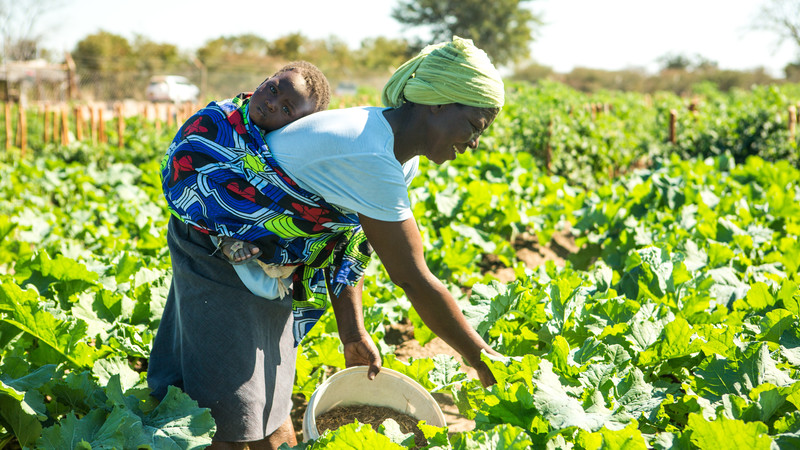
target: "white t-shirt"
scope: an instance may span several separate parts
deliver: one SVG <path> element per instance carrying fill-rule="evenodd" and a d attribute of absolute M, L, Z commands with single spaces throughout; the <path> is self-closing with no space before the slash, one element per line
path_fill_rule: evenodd
<path fill-rule="evenodd" d="M 356 212 L 374 219 L 386 221 L 402 221 L 412 216 L 408 187 L 418 170 L 418 156 L 401 166 L 394 155 L 394 135 L 383 114 L 386 109 L 372 106 L 324 111 L 305 117 L 267 135 L 266 142 L 279 165 L 303 188 L 322 197 L 328 202 L 349 212 Z"/>
<path fill-rule="evenodd" d="M 376 107 L 358 107 L 320 112 L 303 118 L 267 134 L 266 142 L 279 165 L 300 187 L 318 195 L 346 212 L 356 212 L 374 219 L 386 221 L 403 221 L 413 216 L 407 188 L 418 172 L 419 160 L 416 156 L 401 166 L 394 155 L 394 135 L 383 114 L 386 108 Z M 278 298 L 278 281 L 288 286 L 289 281 L 270 278 L 254 263 L 233 266 L 245 285 L 256 295 L 268 298 Z"/>

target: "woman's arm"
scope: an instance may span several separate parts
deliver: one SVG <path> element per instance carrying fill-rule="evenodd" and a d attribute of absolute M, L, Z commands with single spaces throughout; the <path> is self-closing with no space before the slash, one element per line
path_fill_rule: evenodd
<path fill-rule="evenodd" d="M 362 365 L 369 366 L 368 373 L 368 378 L 373 380 L 381 368 L 381 361 L 380 354 L 372 339 L 365 329 L 363 319 L 362 303 L 363 277 L 356 286 L 345 286 L 337 297 L 330 288 L 330 280 L 326 276 L 326 280 L 328 284 L 332 307 L 334 311 L 340 338 L 343 344 L 346 367 Z"/>
<path fill-rule="evenodd" d="M 411 218 L 401 222 L 388 222 L 376 220 L 360 215 L 361 225 L 370 243 L 376 251 L 392 280 L 397 286 L 401 287 L 424 322 L 433 332 L 462 355 L 469 364 L 475 368 L 483 385 L 488 386 L 496 382 L 486 364 L 481 361 L 480 356 L 482 350 L 494 355 L 498 355 L 468 323 L 453 297 L 441 281 L 431 273 L 424 258 L 422 241 L 415 220 Z"/>

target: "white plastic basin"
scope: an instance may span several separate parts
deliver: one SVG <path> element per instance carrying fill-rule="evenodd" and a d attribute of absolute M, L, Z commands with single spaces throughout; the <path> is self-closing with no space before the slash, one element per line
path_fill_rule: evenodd
<path fill-rule="evenodd" d="M 345 369 L 334 374 L 319 386 L 311 396 L 303 420 L 303 436 L 305 441 L 319 438 L 319 432 L 316 426 L 316 417 L 335 407 L 362 404 L 391 408 L 434 426 L 443 427 L 447 426 L 444 416 L 437 402 L 425 388 L 411 378 L 391 369 L 383 368 L 373 381 L 367 378 L 368 366 L 359 366 Z"/>

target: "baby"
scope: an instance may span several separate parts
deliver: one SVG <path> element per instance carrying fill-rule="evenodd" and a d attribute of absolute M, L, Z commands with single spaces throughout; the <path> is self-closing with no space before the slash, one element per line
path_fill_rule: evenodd
<path fill-rule="evenodd" d="M 313 113 L 327 109 L 330 101 L 330 87 L 327 79 L 317 67 L 305 61 L 296 61 L 283 66 L 275 74 L 264 80 L 252 94 L 239 94 L 236 104 L 242 105 L 242 120 L 256 126 L 263 135 L 271 131 L 276 130 L 298 119 Z M 261 250 L 253 243 L 226 236 L 220 233 L 216 237 L 216 246 L 232 264 L 242 264 L 254 260 L 261 254 Z M 211 208 L 196 208 L 179 213 L 171 208 L 173 214 L 185 222 L 195 225 L 202 224 L 202 228 L 208 230 L 220 229 Z M 180 177 L 181 162 L 174 161 L 170 164 L 165 162 L 162 168 L 163 181 L 169 179 L 176 180 Z M 200 129 L 204 131 L 209 127 L 198 118 L 192 116 L 182 128 L 178 136 Z M 194 164 L 199 163 L 196 155 Z M 214 161 L 223 164 L 227 161 Z M 192 158 L 187 162 L 192 165 Z M 170 188 L 165 186 L 165 192 Z"/>

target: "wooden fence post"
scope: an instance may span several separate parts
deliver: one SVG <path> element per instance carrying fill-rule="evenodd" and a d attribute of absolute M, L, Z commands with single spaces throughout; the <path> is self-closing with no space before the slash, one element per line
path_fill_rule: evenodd
<path fill-rule="evenodd" d="M 155 122 L 155 129 L 157 134 L 161 134 L 161 109 L 158 104 L 154 104 L 153 106 L 154 110 Z"/>
<path fill-rule="evenodd" d="M 117 121 L 118 143 L 118 148 L 122 149 L 124 145 L 124 141 L 123 137 L 125 128 L 124 117 L 123 104 L 118 104 L 116 109 L 117 111 Z"/>
<path fill-rule="evenodd" d="M 49 123 L 50 109 L 50 105 L 46 104 L 44 108 L 43 129 L 43 141 L 46 145 L 49 141 Z"/>
<path fill-rule="evenodd" d="M 797 112 L 797 108 L 792 104 L 788 109 L 788 127 L 791 140 L 794 140 L 796 135 Z"/>
<path fill-rule="evenodd" d="M 669 139 L 671 144 L 676 144 L 676 128 L 677 112 L 674 108 L 670 110 L 669 133 Z"/>
<path fill-rule="evenodd" d="M 68 109 L 65 105 L 62 109 L 61 120 L 61 125 L 62 145 L 66 146 L 69 145 L 69 124 Z"/>
<path fill-rule="evenodd" d="M 145 102 L 143 109 L 143 128 L 145 128 L 149 127 L 150 117 L 150 104 L 146 103 Z"/>
<path fill-rule="evenodd" d="M 98 130 L 99 140 L 102 144 L 107 142 L 107 137 L 105 133 L 105 123 L 103 115 L 104 110 L 103 106 L 98 109 Z"/>
<path fill-rule="evenodd" d="M 61 134 L 59 126 L 60 122 L 60 111 L 57 106 L 52 112 L 52 140 L 54 144 L 60 142 L 61 138 Z"/>
<path fill-rule="evenodd" d="M 77 106 L 74 111 L 75 111 L 76 135 L 76 140 L 80 142 L 83 140 L 83 131 L 84 125 L 83 110 L 83 106 Z"/>
<path fill-rule="evenodd" d="M 21 103 L 18 109 L 19 116 L 18 125 L 18 134 L 20 138 L 20 156 L 21 158 L 25 156 L 27 145 L 27 123 L 25 109 Z"/>
<path fill-rule="evenodd" d="M 97 113 L 97 109 L 94 105 L 90 105 L 89 109 L 90 119 L 90 131 L 92 144 L 96 145 L 98 141 L 98 132 L 97 130 L 98 126 Z"/>
<path fill-rule="evenodd" d="M 11 117 L 11 106 L 10 102 L 6 102 L 4 106 L 5 117 L 6 137 L 6 150 L 10 150 L 12 146 L 13 135 Z"/>

